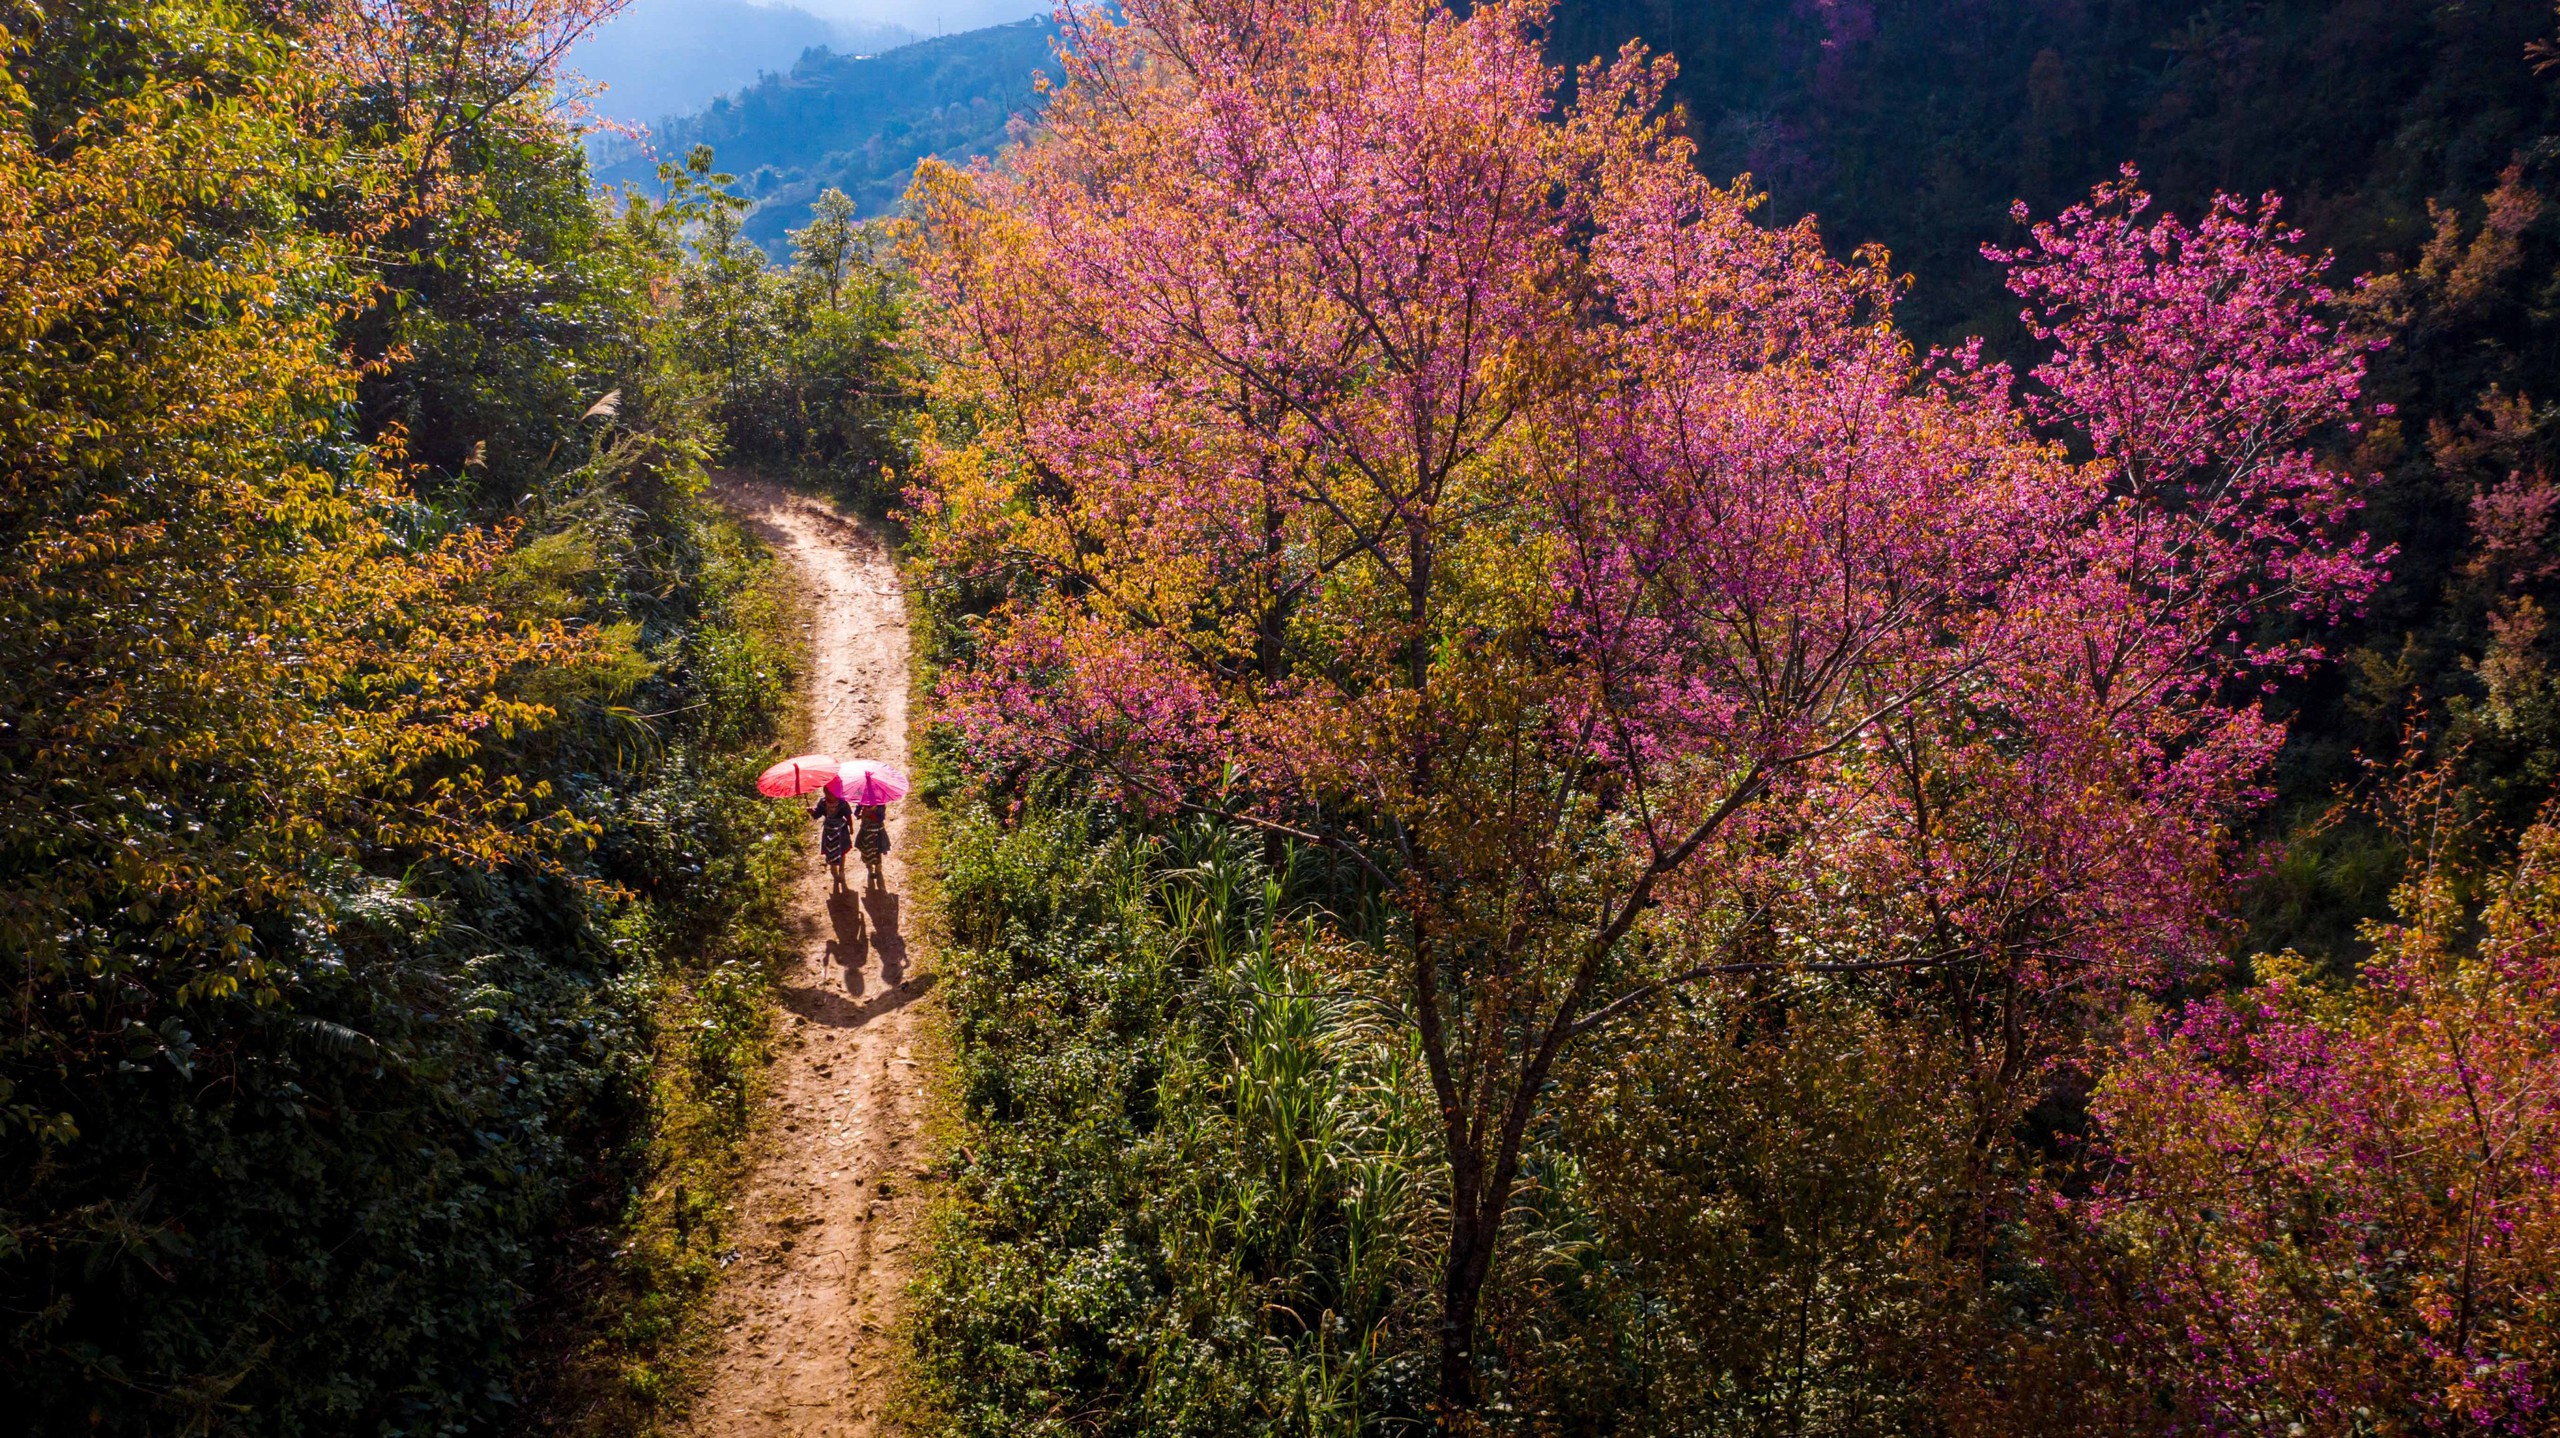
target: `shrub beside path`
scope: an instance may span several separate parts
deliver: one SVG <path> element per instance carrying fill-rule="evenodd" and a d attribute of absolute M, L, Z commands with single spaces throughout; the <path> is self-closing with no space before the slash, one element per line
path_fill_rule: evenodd
<path fill-rule="evenodd" d="M 865 887 L 858 858 L 847 863 L 851 893 L 834 894 L 813 853 L 794 905 L 804 943 L 783 981 L 766 1132 L 738 1202 L 734 1243 L 720 1298 L 720 1337 L 687 1431 L 699 1438 L 862 1438 L 885 1431 L 897 1383 L 895 1331 L 925 1208 L 921 1125 L 927 1091 L 917 1054 L 921 1027 L 915 1003 L 933 984 L 907 945 L 904 805 L 890 815 L 891 849 L 880 888 Z M 817 500 L 765 482 L 728 474 L 716 492 L 800 572 L 809 611 L 810 748 L 905 764 L 909 649 L 905 602 L 890 548 L 877 531 Z"/>

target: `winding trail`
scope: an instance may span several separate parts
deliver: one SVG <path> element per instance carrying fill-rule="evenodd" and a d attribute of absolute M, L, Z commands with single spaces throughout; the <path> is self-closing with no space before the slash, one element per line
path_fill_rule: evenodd
<path fill-rule="evenodd" d="M 903 806 L 892 806 L 883 885 L 866 887 L 858 857 L 847 862 L 851 892 L 835 893 L 814 857 L 795 897 L 803 951 L 783 980 L 771 1120 L 739 1201 L 736 1249 L 720 1294 L 722 1334 L 688 1431 L 697 1438 L 864 1438 L 885 1431 L 896 1380 L 894 1336 L 923 1212 L 926 1159 L 919 1135 L 926 1089 L 915 1052 L 919 1016 L 912 1006 L 933 984 L 909 952 L 900 914 L 905 885 Z M 909 665 L 905 601 L 889 547 L 875 531 L 808 496 L 735 474 L 720 476 L 715 493 L 800 572 L 808 602 L 812 748 L 905 764 Z"/>

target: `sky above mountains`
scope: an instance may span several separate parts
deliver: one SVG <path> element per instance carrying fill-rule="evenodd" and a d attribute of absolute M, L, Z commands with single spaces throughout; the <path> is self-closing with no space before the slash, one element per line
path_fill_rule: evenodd
<path fill-rule="evenodd" d="M 1051 12 L 1050 0 L 801 0 L 802 8 L 840 23 L 898 27 L 928 36 L 980 28 Z M 689 0 L 635 0 L 635 6 L 683 4 Z"/>

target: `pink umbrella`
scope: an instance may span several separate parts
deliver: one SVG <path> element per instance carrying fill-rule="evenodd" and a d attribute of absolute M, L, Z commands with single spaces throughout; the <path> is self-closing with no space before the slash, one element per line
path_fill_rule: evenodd
<path fill-rule="evenodd" d="M 757 787 L 762 794 L 775 797 L 790 797 L 818 790 L 840 776 L 840 765 L 832 755 L 813 753 L 782 760 L 769 768 L 759 777 Z"/>
<path fill-rule="evenodd" d="M 839 774 L 848 800 L 857 805 L 885 804 L 903 798 L 909 789 L 907 779 L 896 770 L 873 760 L 853 760 L 844 764 Z"/>

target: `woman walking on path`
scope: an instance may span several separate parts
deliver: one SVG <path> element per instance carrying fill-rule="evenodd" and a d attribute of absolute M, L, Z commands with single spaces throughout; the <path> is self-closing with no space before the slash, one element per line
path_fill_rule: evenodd
<path fill-rule="evenodd" d="M 889 848 L 889 840 L 885 825 L 887 809 L 885 803 L 865 803 L 854 809 L 860 825 L 855 843 L 865 864 L 867 886 L 878 888 L 882 881 L 881 869 L 882 861 Z"/>
<path fill-rule="evenodd" d="M 825 785 L 820 799 L 811 811 L 811 817 L 822 821 L 821 852 L 830 872 L 833 890 L 840 893 L 846 890 L 845 859 L 853 844 L 854 807 L 847 800 L 840 780 L 831 780 Z M 885 812 L 878 806 L 864 806 L 867 812 Z M 867 867 L 873 862 L 867 848 L 865 854 Z M 866 819 L 866 832 L 876 821 Z"/>

